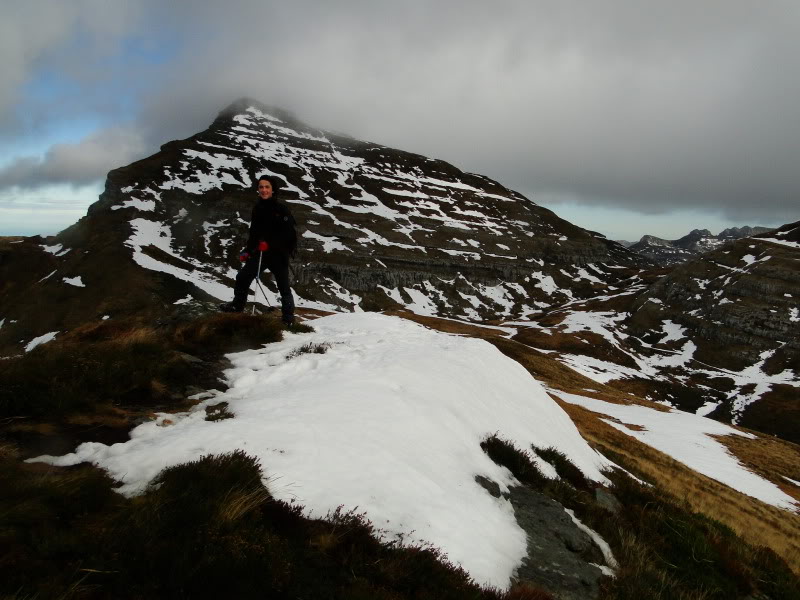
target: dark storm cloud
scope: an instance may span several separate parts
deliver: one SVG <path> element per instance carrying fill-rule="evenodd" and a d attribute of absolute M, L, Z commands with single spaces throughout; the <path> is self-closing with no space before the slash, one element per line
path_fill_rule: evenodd
<path fill-rule="evenodd" d="M 164 66 L 136 73 L 141 89 L 130 93 L 138 108 L 138 128 L 148 152 L 168 139 L 188 136 L 207 126 L 219 109 L 238 96 L 247 95 L 291 109 L 307 122 L 376 142 L 442 158 L 468 170 L 484 173 L 528 195 L 623 207 L 651 213 L 698 206 L 734 217 L 778 221 L 794 220 L 800 206 L 797 161 L 800 153 L 800 76 L 796 64 L 800 41 L 800 3 L 777 0 L 763 3 L 718 0 L 647 3 L 630 1 L 566 2 L 299 2 L 287 3 L 235 0 L 224 3 L 139 3 L 128 28 L 111 14 L 97 16 L 85 29 L 109 20 L 114 26 L 97 37 L 124 39 L 142 28 L 152 35 L 180 33 L 180 47 Z M 56 27 L 38 43 L 51 56 L 68 35 Z M 2 73 L 10 81 L 23 81 L 34 63 L 19 61 L 15 74 Z M 87 19 L 84 8 L 73 20 Z"/>

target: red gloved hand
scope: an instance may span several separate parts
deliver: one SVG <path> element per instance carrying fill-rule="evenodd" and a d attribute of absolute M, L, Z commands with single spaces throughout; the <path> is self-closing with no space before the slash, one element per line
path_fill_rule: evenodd
<path fill-rule="evenodd" d="M 258 246 L 258 250 L 262 252 L 268 251 L 269 247 L 269 246 L 267 242 L 265 241 L 261 241 Z"/>
<path fill-rule="evenodd" d="M 239 260 L 242 262 L 246 262 L 250 256 L 248 252 L 242 252 L 239 256 Z"/>

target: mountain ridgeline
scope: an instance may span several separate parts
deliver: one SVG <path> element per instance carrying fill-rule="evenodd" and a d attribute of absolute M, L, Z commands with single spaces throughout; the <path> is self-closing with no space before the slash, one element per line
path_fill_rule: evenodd
<path fill-rule="evenodd" d="M 466 173 L 445 162 L 312 128 L 287 113 L 249 100 L 239 100 L 224 110 L 208 129 L 187 139 L 168 143 L 155 155 L 110 172 L 102 195 L 77 224 L 45 242 L 33 237 L 4 247 L 19 258 L 6 264 L 9 285 L 5 291 L 7 325 L 0 330 L 0 346 L 6 350 L 45 332 L 67 328 L 85 320 L 131 312 L 156 313 L 189 296 L 199 299 L 229 299 L 252 207 L 256 199 L 254 180 L 259 174 L 277 174 L 287 182 L 279 197 L 291 208 L 299 224 L 300 246 L 298 259 L 293 262 L 293 284 L 301 306 L 340 310 L 375 310 L 408 307 L 418 313 L 476 320 L 523 317 L 577 298 L 590 298 L 637 274 L 648 262 L 615 242 L 573 225 L 487 177 Z M 32 305 L 47 306 L 35 326 L 21 318 Z"/>
<path fill-rule="evenodd" d="M 0 237 L 0 470 L 0 512 L 10 516 L 0 538 L 0 589 L 8 598 L 81 596 L 86 598 L 213 597 L 445 598 L 619 600 L 631 598 L 800 598 L 800 470 L 800 221 L 768 232 L 728 232 L 724 245 L 703 229 L 680 240 L 681 260 L 671 265 L 571 224 L 502 184 L 438 160 L 310 127 L 288 113 L 244 98 L 224 109 L 208 129 L 108 174 L 103 194 L 77 223 L 53 237 Z M 300 321 L 287 328 L 264 305 L 279 301 L 271 276 L 251 302 L 262 314 L 218 312 L 217 304 L 230 298 L 256 195 L 255 180 L 266 173 L 286 181 L 278 196 L 297 217 L 300 245 L 290 273 Z M 378 540 L 391 520 L 365 512 L 364 503 L 388 507 L 374 492 L 399 497 L 410 494 L 396 515 L 413 514 L 447 532 L 469 560 L 474 548 L 510 555 L 492 511 L 516 521 L 520 555 L 506 591 L 479 587 L 453 552 L 454 564 L 436 546 L 448 538 L 432 534 L 422 547 Z M 492 531 L 475 546 L 460 534 L 480 520 Z M 167 454 L 192 461 L 168 467 L 153 478 L 146 471 Z M 455 502 L 481 508 L 480 519 L 453 517 Z M 326 506 L 310 504 L 316 495 L 342 504 L 322 520 Z M 324 312 L 384 311 L 390 315 L 334 315 L 314 321 Z M 435 463 L 456 483 L 449 497 L 444 479 L 426 467 Z M 740 431 L 700 417 L 726 421 L 781 437 Z M 136 499 L 118 496 L 132 481 L 145 487 Z M 354 454 L 375 458 L 374 466 L 353 467 Z M 347 496 L 348 477 L 336 475 L 331 462 L 359 482 Z M 347 421 L 366 445 L 341 432 Z M 430 335 L 406 319 L 447 335 Z M 392 478 L 388 489 L 370 472 Z M 386 453 L 396 433 L 398 453 Z M 480 570 L 497 561 L 479 558 Z"/>
<path fill-rule="evenodd" d="M 714 236 L 708 229 L 694 229 L 688 234 L 676 240 L 668 240 L 650 235 L 644 235 L 637 243 L 622 242 L 625 246 L 662 266 L 668 266 L 680 264 L 707 252 L 717 249 L 728 242 L 769 232 L 770 228 L 745 226 L 740 228 L 736 227 L 726 229 Z"/>

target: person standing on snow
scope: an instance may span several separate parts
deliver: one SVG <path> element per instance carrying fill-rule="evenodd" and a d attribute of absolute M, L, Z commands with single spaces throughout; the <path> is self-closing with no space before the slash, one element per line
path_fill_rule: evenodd
<path fill-rule="evenodd" d="M 240 312 L 244 310 L 250 288 L 254 279 L 260 276 L 259 263 L 262 272 L 266 268 L 272 272 L 281 296 L 282 318 L 285 325 L 294 324 L 294 302 L 289 283 L 289 257 L 295 253 L 297 241 L 295 226 L 295 220 L 287 206 L 276 199 L 284 182 L 278 177 L 264 175 L 259 177 L 257 184 L 257 190 L 259 198 L 252 211 L 248 240 L 244 249 L 240 255 L 240 259 L 244 264 L 237 274 L 233 301 L 221 305 L 220 309 L 225 312 Z"/>

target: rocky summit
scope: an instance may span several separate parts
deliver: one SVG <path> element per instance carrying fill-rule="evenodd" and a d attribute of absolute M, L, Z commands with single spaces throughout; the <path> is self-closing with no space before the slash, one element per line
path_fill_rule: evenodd
<path fill-rule="evenodd" d="M 110 172 L 102 195 L 77 224 L 52 238 L 6 239 L 0 246 L 4 282 L 0 345 L 4 354 L 18 352 L 40 338 L 87 320 L 134 313 L 153 314 L 190 299 L 229 299 L 255 196 L 254 178 L 262 174 L 277 174 L 287 182 L 280 196 L 298 220 L 301 245 L 293 265 L 293 285 L 301 307 L 344 310 L 408 308 L 417 313 L 474 320 L 522 318 L 571 300 L 597 296 L 636 276 L 647 260 L 600 235 L 573 225 L 525 197 L 484 176 L 464 172 L 445 162 L 310 127 L 285 111 L 271 108 L 252 100 L 239 100 L 223 110 L 208 129 L 184 140 L 166 143 L 157 154 Z M 274 286 L 267 291 L 271 304 L 277 301 Z"/>

